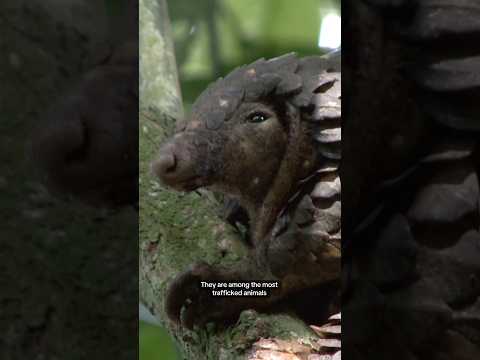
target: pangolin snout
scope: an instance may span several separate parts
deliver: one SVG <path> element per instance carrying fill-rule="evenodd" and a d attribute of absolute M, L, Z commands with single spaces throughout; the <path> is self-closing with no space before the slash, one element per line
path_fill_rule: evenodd
<path fill-rule="evenodd" d="M 164 177 L 166 175 L 172 175 L 175 171 L 177 167 L 177 159 L 174 152 L 172 146 L 166 146 L 160 150 L 160 154 L 157 157 L 152 163 L 152 172 L 160 178 Z"/>
<path fill-rule="evenodd" d="M 157 156 L 151 163 L 151 169 L 153 174 L 158 177 L 163 184 L 178 190 L 190 190 L 196 187 L 197 176 L 191 152 L 188 146 L 182 142 L 174 141 L 166 144 L 161 147 Z"/>

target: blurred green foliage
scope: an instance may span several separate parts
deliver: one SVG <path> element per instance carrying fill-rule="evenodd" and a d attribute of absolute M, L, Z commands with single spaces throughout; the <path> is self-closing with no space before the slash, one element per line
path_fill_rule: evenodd
<path fill-rule="evenodd" d="M 304 0 L 296 2 L 289 0 L 167 0 L 172 26 L 177 63 L 179 71 L 182 94 L 187 113 L 192 103 L 208 84 L 220 76 L 226 74 L 239 65 L 249 63 L 261 57 L 270 58 L 294 51 L 301 56 L 324 54 L 326 50 L 318 48 L 318 41 L 321 19 L 330 13 L 340 14 L 340 0 Z M 140 360 L 175 360 L 179 359 L 171 340 L 164 329 L 141 323 L 139 344 L 140 350 Z"/>
<path fill-rule="evenodd" d="M 165 330 L 157 326 L 151 325 L 142 322 L 140 323 L 139 338 L 139 360 L 173 360 L 180 359 L 177 354 L 173 341 Z"/>
<path fill-rule="evenodd" d="M 303 0 L 294 4 L 289 0 L 204 0 L 193 2 L 186 0 L 170 0 L 168 4 L 172 23 L 177 62 L 179 67 L 181 86 L 185 104 L 191 104 L 201 91 L 212 81 L 242 64 L 249 63 L 261 57 L 270 58 L 294 51 L 301 56 L 308 55 L 322 54 L 326 51 L 317 47 L 321 21 L 324 16 L 332 12 L 340 15 L 340 0 Z"/>

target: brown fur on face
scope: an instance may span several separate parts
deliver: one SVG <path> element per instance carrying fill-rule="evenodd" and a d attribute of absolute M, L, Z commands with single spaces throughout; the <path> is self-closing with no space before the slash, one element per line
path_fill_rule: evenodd
<path fill-rule="evenodd" d="M 237 197 L 246 206 L 256 206 L 262 201 L 278 171 L 279 166 L 286 149 L 288 136 L 288 125 L 281 122 L 275 110 L 261 103 L 244 103 L 239 108 L 219 132 L 223 133 L 226 139 L 221 153 L 217 154 L 221 159 L 221 166 L 217 175 L 217 181 L 213 184 L 212 188 Z M 249 122 L 249 118 L 256 114 L 261 114 L 267 119 L 259 123 Z"/>
<path fill-rule="evenodd" d="M 208 122 L 199 120 L 195 113 L 186 128 L 161 148 L 160 153 L 169 152 L 174 158 L 174 171 L 163 171 L 157 160 L 152 166 L 154 171 L 166 185 L 178 190 L 189 191 L 199 187 L 207 186 L 237 198 L 250 213 L 261 207 L 278 175 L 299 180 L 307 175 L 314 167 L 313 145 L 307 146 L 311 141 L 306 124 L 281 107 L 275 107 L 262 102 L 247 102 L 240 105 L 230 118 L 226 119 L 214 130 L 208 129 Z M 278 173 L 288 149 L 293 143 L 302 144 L 303 156 L 289 156 L 288 172 Z M 291 192 L 291 180 L 289 182 L 278 197 Z M 256 116 L 265 120 L 253 122 Z"/>
<path fill-rule="evenodd" d="M 318 169 L 320 161 L 329 161 L 322 145 L 314 144 L 318 139 L 319 127 L 330 125 L 326 119 L 320 126 L 320 117 L 324 116 L 320 107 L 329 97 L 319 101 L 317 93 L 331 87 L 338 79 L 321 70 L 330 66 L 317 57 L 299 59 L 291 53 L 281 57 L 269 60 L 261 59 L 252 64 L 236 69 L 224 79 L 220 79 L 207 88 L 194 103 L 189 121 L 180 125 L 178 133 L 160 149 L 160 153 L 152 164 L 152 170 L 164 184 L 177 190 L 190 191 L 200 187 L 209 187 L 237 199 L 246 210 L 253 221 L 254 238 L 261 239 L 268 233 L 276 217 L 297 189 L 298 183 Z M 332 116 L 327 112 L 325 116 Z"/>

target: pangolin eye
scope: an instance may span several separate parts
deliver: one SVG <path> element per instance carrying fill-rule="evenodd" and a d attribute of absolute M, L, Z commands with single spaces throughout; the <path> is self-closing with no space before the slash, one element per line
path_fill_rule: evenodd
<path fill-rule="evenodd" d="M 266 114 L 262 112 L 255 112 L 251 114 L 250 114 L 247 119 L 250 122 L 255 123 L 259 123 L 265 121 L 269 118 L 269 115 Z"/>

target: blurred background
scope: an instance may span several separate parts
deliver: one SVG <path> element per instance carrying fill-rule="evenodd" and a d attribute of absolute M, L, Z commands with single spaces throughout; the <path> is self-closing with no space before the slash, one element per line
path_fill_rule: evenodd
<path fill-rule="evenodd" d="M 341 46 L 341 33 L 340 0 L 304 0 L 293 5 L 291 0 L 202 0 L 193 2 L 189 0 L 167 0 L 172 28 L 174 44 L 184 106 L 187 114 L 192 103 L 208 84 L 221 76 L 225 75 L 238 66 L 252 62 L 260 57 L 271 58 L 290 52 L 295 52 L 301 56 L 325 54 Z M 155 325 L 141 322 L 139 342 L 140 360 L 164 360 L 179 359 L 173 341 L 165 330 Z"/>
<path fill-rule="evenodd" d="M 138 99 L 135 95 L 138 85 L 136 0 L 1 0 L 0 5 L 0 220 L 0 359 L 137 359 L 138 306 L 138 213 L 135 207 L 138 179 Z M 104 203 L 103 195 L 127 179 L 131 190 L 120 192 L 130 195 L 129 201 L 119 206 Z M 122 172 L 128 169 L 129 173 L 126 177 L 115 175 L 104 167 L 94 166 L 90 159 L 107 159 L 108 154 L 117 154 L 123 161 L 109 162 Z M 122 62 L 113 59 L 113 54 L 128 44 L 136 51 L 123 52 Z M 99 132 L 111 141 L 97 141 Z M 73 168 L 79 170 L 74 177 L 66 175 Z M 78 136 L 70 136 L 73 129 L 81 129 Z M 123 151 L 123 144 L 129 144 L 130 154 Z M 131 131 L 115 131 L 116 125 Z M 107 131 L 94 131 L 93 124 Z"/>

